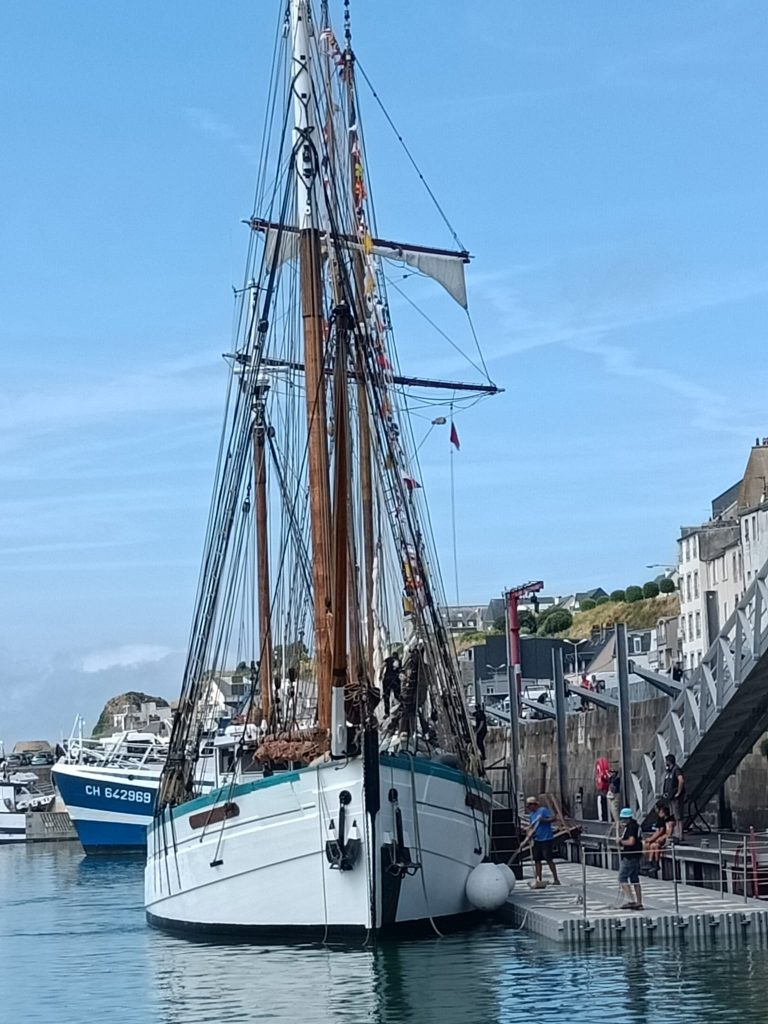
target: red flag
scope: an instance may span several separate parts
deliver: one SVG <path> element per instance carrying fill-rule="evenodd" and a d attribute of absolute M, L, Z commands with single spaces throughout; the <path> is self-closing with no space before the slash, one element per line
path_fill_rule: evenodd
<path fill-rule="evenodd" d="M 408 491 L 412 491 L 421 488 L 420 483 L 413 478 L 408 477 L 404 477 L 403 481 Z"/>
<path fill-rule="evenodd" d="M 460 450 L 460 443 L 458 434 L 454 423 L 452 421 L 451 425 L 450 438 L 450 442 L 455 446 L 457 450 Z"/>

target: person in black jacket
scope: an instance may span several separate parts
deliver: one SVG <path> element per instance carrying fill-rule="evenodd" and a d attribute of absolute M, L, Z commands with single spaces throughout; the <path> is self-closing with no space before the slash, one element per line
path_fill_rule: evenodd
<path fill-rule="evenodd" d="M 662 798 L 668 804 L 675 823 L 672 835 L 675 841 L 681 842 L 683 838 L 683 808 L 685 792 L 684 788 L 685 782 L 684 776 L 676 761 L 675 756 L 670 753 L 665 758 L 665 774 L 662 787 Z"/>
<path fill-rule="evenodd" d="M 642 857 L 642 846 L 639 823 L 634 819 L 631 808 L 624 807 L 620 812 L 620 822 L 623 827 L 623 832 L 618 842 L 621 848 L 619 875 L 619 880 L 626 901 L 620 909 L 643 910 L 641 887 L 639 879 L 639 870 Z"/>

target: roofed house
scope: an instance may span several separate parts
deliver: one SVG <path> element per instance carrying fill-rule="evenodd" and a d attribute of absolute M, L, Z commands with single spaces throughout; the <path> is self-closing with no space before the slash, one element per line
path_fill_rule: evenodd
<path fill-rule="evenodd" d="M 578 611 L 585 600 L 591 600 L 595 602 L 601 598 L 606 598 L 610 595 L 601 587 L 597 587 L 583 592 L 578 592 L 565 598 L 561 601 L 559 606 L 570 611 Z"/>
<path fill-rule="evenodd" d="M 470 605 L 456 605 L 454 606 L 444 606 L 441 610 L 446 627 L 449 633 L 456 636 L 471 632 L 482 632 L 492 628 L 493 623 L 486 623 L 485 614 L 486 610 L 484 606 Z"/>

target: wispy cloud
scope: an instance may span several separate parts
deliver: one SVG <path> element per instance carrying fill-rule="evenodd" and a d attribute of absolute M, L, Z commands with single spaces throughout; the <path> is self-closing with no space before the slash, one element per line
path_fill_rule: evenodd
<path fill-rule="evenodd" d="M 62 653 L 45 655 L 36 652 L 34 657 L 20 657 L 6 649 L 0 651 L 4 671 L 0 683 L 3 710 L 1 739 L 9 746 L 18 739 L 45 738 L 53 741 L 68 733 L 76 714 L 84 714 L 88 728 L 92 728 L 107 699 L 130 690 L 140 690 L 151 695 L 171 699 L 176 696 L 184 658 L 182 653 L 152 644 L 138 644 L 97 651 L 75 658 Z"/>
<path fill-rule="evenodd" d="M 585 354 L 597 357 L 608 374 L 637 381 L 648 386 L 648 394 L 654 396 L 657 402 L 665 394 L 685 403 L 690 411 L 692 425 L 697 428 L 744 437 L 744 426 L 734 414 L 733 403 L 723 393 L 670 370 L 645 363 L 639 354 L 627 348 L 597 340 L 582 339 L 573 343 L 572 347 Z"/>
<path fill-rule="evenodd" d="M 127 416 L 172 415 L 176 413 L 209 412 L 221 405 L 220 390 L 211 386 L 218 361 L 208 352 L 180 359 L 149 364 L 140 370 L 88 378 L 73 378 L 39 383 L 8 398 L 0 408 L 0 450 L 7 452 L 20 448 L 27 448 L 31 439 L 106 422 L 116 422 Z"/>
<path fill-rule="evenodd" d="M 256 164 L 258 159 L 258 150 L 256 146 L 248 142 L 239 130 L 208 109 L 201 107 L 186 107 L 183 112 L 185 118 L 196 131 L 213 138 L 230 146 L 242 155 L 251 163 Z"/>
<path fill-rule="evenodd" d="M 160 661 L 172 654 L 177 653 L 164 646 L 148 644 L 131 644 L 118 647 L 90 652 L 82 657 L 79 667 L 82 671 L 88 674 L 98 673 L 117 668 L 135 668 Z"/>
<path fill-rule="evenodd" d="M 768 294 L 768 266 L 760 266 L 733 273 L 697 279 L 675 275 L 654 282 L 640 274 L 632 283 L 632 288 L 626 290 L 616 282 L 619 276 L 610 267 L 596 268 L 591 284 L 585 281 L 585 290 L 574 298 L 546 296 L 542 299 L 539 285 L 539 300 L 535 305 L 526 297 L 526 289 L 521 285 L 517 274 L 487 275 L 476 283 L 482 301 L 491 303 L 501 318 L 502 331 L 497 335 L 499 340 L 488 355 L 493 360 L 530 349 L 554 344 L 594 340 L 624 329 L 658 323 Z"/>
<path fill-rule="evenodd" d="M 473 276 L 473 310 L 480 310 L 478 326 L 490 375 L 503 385 L 509 359 L 547 347 L 564 347 L 596 359 L 603 373 L 646 385 L 650 393 L 676 398 L 693 426 L 722 434 L 743 436 L 754 414 L 729 391 L 727 380 L 712 384 L 709 361 L 688 360 L 684 375 L 675 366 L 675 359 L 666 360 L 657 341 L 669 337 L 671 324 L 680 321 L 680 339 L 690 338 L 692 329 L 684 320 L 738 304 L 764 300 L 768 293 L 768 264 L 698 275 L 686 269 L 623 259 L 607 248 L 593 246 L 582 261 L 583 252 L 560 262 L 525 265 Z M 459 356 L 444 357 L 446 343 L 436 338 L 425 340 L 422 356 L 431 360 L 442 350 L 441 371 L 445 376 L 466 371 Z M 642 350 L 636 340 L 642 334 Z"/>

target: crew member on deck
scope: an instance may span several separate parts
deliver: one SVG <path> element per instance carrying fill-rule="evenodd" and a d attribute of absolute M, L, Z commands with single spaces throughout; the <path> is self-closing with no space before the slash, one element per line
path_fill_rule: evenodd
<path fill-rule="evenodd" d="M 401 694 L 400 681 L 401 666 L 400 659 L 393 654 L 385 659 L 382 674 L 382 692 L 385 714 L 389 716 L 390 710 L 390 702 L 392 696 L 399 702 Z"/>

